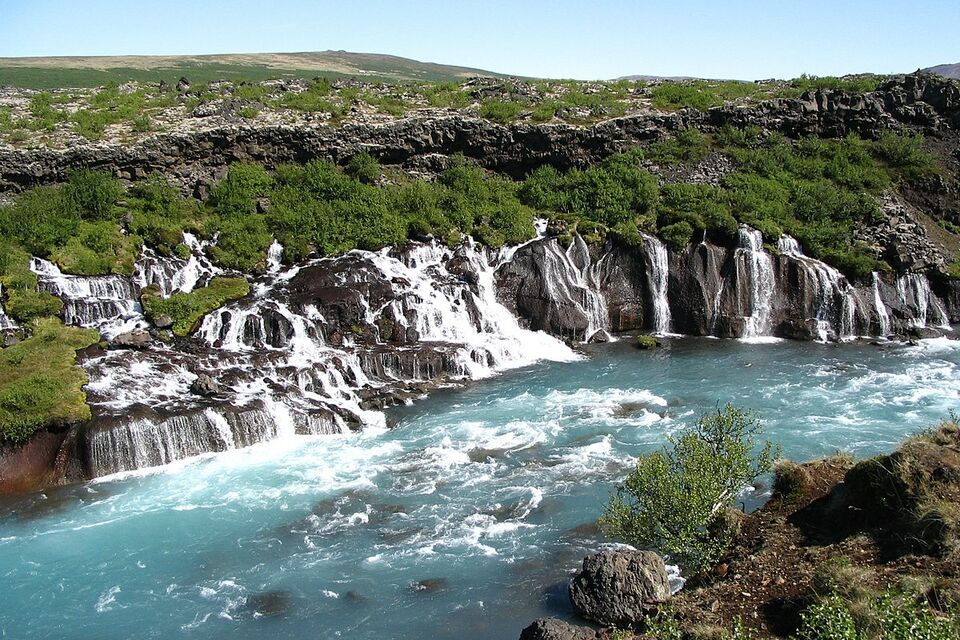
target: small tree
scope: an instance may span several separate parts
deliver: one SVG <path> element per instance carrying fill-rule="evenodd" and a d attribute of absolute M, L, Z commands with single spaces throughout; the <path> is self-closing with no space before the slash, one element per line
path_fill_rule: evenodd
<path fill-rule="evenodd" d="M 734 506 L 737 493 L 770 469 L 780 450 L 768 441 L 757 450 L 757 436 L 762 433 L 762 426 L 757 416 L 729 405 L 713 414 L 704 415 L 695 426 L 668 440 L 671 446 L 654 453 L 641 456 L 634 470 L 611 498 L 599 523 L 608 532 L 640 547 L 654 547 L 672 555 L 687 569 L 698 571 L 707 569 L 722 557 L 731 541 L 729 534 L 722 534 L 725 511 Z"/>

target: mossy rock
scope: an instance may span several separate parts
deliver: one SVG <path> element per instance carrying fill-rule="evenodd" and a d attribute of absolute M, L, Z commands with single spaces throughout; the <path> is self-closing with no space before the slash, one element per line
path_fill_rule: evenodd
<path fill-rule="evenodd" d="M 655 337 L 648 335 L 639 335 L 636 340 L 636 346 L 642 350 L 647 350 L 657 348 L 661 346 L 661 344 Z"/>

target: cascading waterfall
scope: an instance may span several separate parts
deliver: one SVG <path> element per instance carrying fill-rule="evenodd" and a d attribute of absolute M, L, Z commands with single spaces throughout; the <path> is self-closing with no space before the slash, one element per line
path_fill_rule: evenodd
<path fill-rule="evenodd" d="M 208 243 L 199 240 L 193 234 L 183 233 L 184 243 L 190 250 L 190 256 L 186 259 L 161 256 L 154 251 L 145 247 L 135 266 L 132 281 L 141 289 L 151 285 L 159 287 L 163 295 L 167 296 L 175 292 L 191 292 L 195 287 L 204 285 L 212 277 L 222 272 L 207 259 L 205 253 Z"/>
<path fill-rule="evenodd" d="M 83 362 L 91 378 L 87 390 L 96 417 L 85 435 L 94 476 L 158 465 L 211 451 L 221 451 L 291 434 L 337 434 L 362 426 L 385 428 L 384 416 L 368 398 L 414 382 L 480 377 L 544 359 L 569 360 L 577 357 L 564 343 L 546 334 L 521 328 L 517 318 L 496 299 L 496 270 L 514 257 L 517 246 L 492 252 L 468 240 L 454 250 L 432 242 L 374 252 L 354 251 L 341 258 L 318 259 L 284 270 L 282 263 L 283 247 L 274 241 L 269 250 L 267 273 L 253 279 L 253 294 L 204 317 L 191 350 L 179 350 L 157 341 L 143 351 L 111 351 Z M 96 327 L 108 337 L 129 326 L 145 325 L 137 300 L 143 286 L 156 285 L 167 295 L 202 285 L 219 272 L 204 256 L 205 245 L 191 237 L 184 237 L 193 254 L 187 259 L 164 257 L 145 249 L 131 278 L 112 276 L 90 278 L 64 275 L 50 261 L 32 260 L 41 287 L 65 299 L 67 322 Z M 606 255 L 594 262 L 584 240 L 577 235 L 565 251 L 555 239 L 539 238 L 545 257 L 536 265 L 542 272 L 544 294 L 561 309 L 574 314 L 578 339 L 587 340 L 608 327 L 606 298 L 600 292 L 601 273 L 607 279 Z M 760 233 L 743 225 L 734 258 L 742 288 L 740 304 L 746 318 L 745 338 L 768 334 L 775 280 L 772 259 L 763 249 Z M 817 288 L 816 317 L 845 336 L 853 332 L 856 291 L 833 269 L 804 255 L 794 239 L 783 237 L 779 250 L 797 260 Z M 645 236 L 652 329 L 659 333 L 670 332 L 669 254 L 659 239 Z M 924 277 L 914 274 L 897 281 L 900 297 L 926 318 L 945 324 L 946 314 Z M 194 396 L 189 388 L 200 372 L 215 375 L 224 393 Z M 890 325 L 875 277 L 874 296 L 882 331 L 889 332 Z M 714 322 L 719 315 L 725 284 L 718 286 Z"/>
<path fill-rule="evenodd" d="M 670 333 L 671 315 L 668 297 L 669 271 L 669 262 L 667 248 L 660 240 L 655 237 L 646 234 L 643 236 L 649 262 L 649 280 L 651 288 L 653 319 L 652 326 L 656 334 L 664 335 Z"/>
<path fill-rule="evenodd" d="M 240 412 L 215 408 L 192 412 L 184 419 L 142 419 L 92 431 L 91 439 L 98 474 L 162 464 L 207 451 L 220 451 L 292 433 L 326 434 L 341 433 L 347 429 L 341 415 L 350 415 L 366 426 L 385 427 L 383 413 L 364 409 L 359 390 L 381 386 L 391 379 L 432 379 L 441 373 L 432 363 L 413 361 L 413 370 L 390 370 L 391 358 L 399 349 L 367 353 L 347 344 L 342 348 L 326 343 L 327 324 L 317 306 L 289 301 L 286 286 L 300 269 L 324 268 L 329 259 L 317 260 L 284 272 L 279 271 L 279 245 L 270 251 L 275 258 L 267 275 L 255 284 L 255 296 L 231 304 L 205 318 L 196 335 L 211 351 L 204 359 L 217 369 L 231 372 L 231 404 L 261 407 Z M 551 336 L 521 328 L 516 318 L 495 298 L 494 271 L 509 253 L 492 254 L 468 241 L 455 251 L 435 244 L 414 245 L 401 251 L 387 249 L 377 252 L 353 251 L 346 258 L 360 261 L 362 269 L 343 272 L 341 286 L 353 289 L 361 278 L 391 284 L 392 298 L 379 309 L 362 299 L 366 321 L 373 327 L 385 315 L 416 331 L 418 346 L 435 344 L 452 363 L 444 368 L 461 377 L 477 378 L 542 359 L 567 360 L 577 357 L 566 345 Z M 170 376 L 163 366 L 140 370 L 140 384 L 153 375 Z M 364 361 L 382 372 L 385 379 L 375 379 L 365 372 Z M 106 458 L 110 449 L 118 449 L 120 462 L 109 463 Z M 457 273 L 447 270 L 456 261 Z M 463 279 L 465 271 L 476 277 Z"/>
<path fill-rule="evenodd" d="M 579 234 L 575 234 L 570 246 L 564 252 L 557 241 L 545 242 L 546 258 L 543 267 L 545 274 L 544 281 L 551 299 L 565 305 L 569 305 L 579 310 L 587 318 L 587 325 L 582 338 L 586 342 L 602 330 L 605 334 L 609 324 L 607 304 L 599 290 L 598 274 L 603 262 L 592 263 L 587 245 Z"/>
<path fill-rule="evenodd" d="M 3 294 L 2 284 L 0 284 L 0 331 L 7 331 L 17 329 L 18 325 L 13 319 L 6 315 L 2 302 Z"/>
<path fill-rule="evenodd" d="M 874 307 L 879 323 L 880 336 L 885 337 L 891 335 L 891 325 L 888 311 L 881 295 L 880 288 L 880 280 L 878 272 L 872 272 L 872 286 Z"/>
<path fill-rule="evenodd" d="M 139 293 L 136 286 L 129 279 L 122 276 L 98 276 L 92 277 L 65 275 L 54 263 L 38 258 L 31 258 L 30 269 L 38 276 L 38 288 L 62 299 L 64 304 L 63 319 L 66 324 L 98 328 L 103 335 L 110 337 L 143 325 L 142 311 L 138 299 Z"/>
<path fill-rule="evenodd" d="M 840 339 L 853 339 L 855 332 L 855 314 L 857 306 L 857 295 L 855 290 L 838 270 L 816 259 L 806 256 L 797 240 L 788 235 L 782 235 L 778 240 L 778 250 L 784 255 L 792 257 L 804 270 L 808 278 L 816 284 L 815 313 L 818 334 L 820 341 L 826 341 L 831 332 Z M 837 298 L 841 299 L 838 310 L 836 302 Z"/>
<path fill-rule="evenodd" d="M 931 325 L 942 328 L 950 328 L 949 320 L 944 305 L 932 291 L 928 280 L 924 274 L 918 273 L 907 273 L 898 277 L 896 281 L 896 288 L 900 302 L 916 311 L 910 323 L 913 327 L 924 327 Z"/>
<path fill-rule="evenodd" d="M 745 225 L 740 225 L 738 246 L 736 253 L 738 269 L 742 266 L 748 272 L 752 286 L 749 309 L 750 313 L 745 319 L 744 338 L 754 338 L 767 335 L 769 331 L 770 316 L 775 282 L 772 259 L 763 248 L 762 233 Z"/>

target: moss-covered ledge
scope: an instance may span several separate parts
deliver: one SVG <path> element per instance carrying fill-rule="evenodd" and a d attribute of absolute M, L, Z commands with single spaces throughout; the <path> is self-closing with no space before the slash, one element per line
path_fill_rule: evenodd
<path fill-rule="evenodd" d="M 148 287 L 142 292 L 141 301 L 146 315 L 155 323 L 165 315 L 173 322 L 171 326 L 175 335 L 182 337 L 189 335 L 204 316 L 230 301 L 239 299 L 249 294 L 250 290 L 249 282 L 242 278 L 217 277 L 212 279 L 208 285 L 188 293 L 176 293 L 164 299 L 157 287 Z"/>
<path fill-rule="evenodd" d="M 58 427 L 90 420 L 91 415 L 83 388 L 88 381 L 86 373 L 76 365 L 76 352 L 98 342 L 100 337 L 96 330 L 64 326 L 60 321 L 52 318 L 45 318 L 33 322 L 29 327 L 33 334 L 27 339 L 0 351 L 0 442 L 21 444 L 37 431 L 46 427 Z"/>

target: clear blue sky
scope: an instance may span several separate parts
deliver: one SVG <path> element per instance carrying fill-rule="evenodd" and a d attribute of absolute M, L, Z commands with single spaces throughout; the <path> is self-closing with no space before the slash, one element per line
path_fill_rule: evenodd
<path fill-rule="evenodd" d="M 676 75 L 750 79 L 797 76 L 803 72 L 830 76 L 864 71 L 905 72 L 935 64 L 960 62 L 960 0 L 676 0 L 514 1 L 428 0 L 256 0 L 0 0 L 0 56 L 167 54 L 315 51 L 329 49 L 393 54 L 425 61 L 464 65 L 520 75 L 580 78 L 609 78 L 631 74 Z"/>

